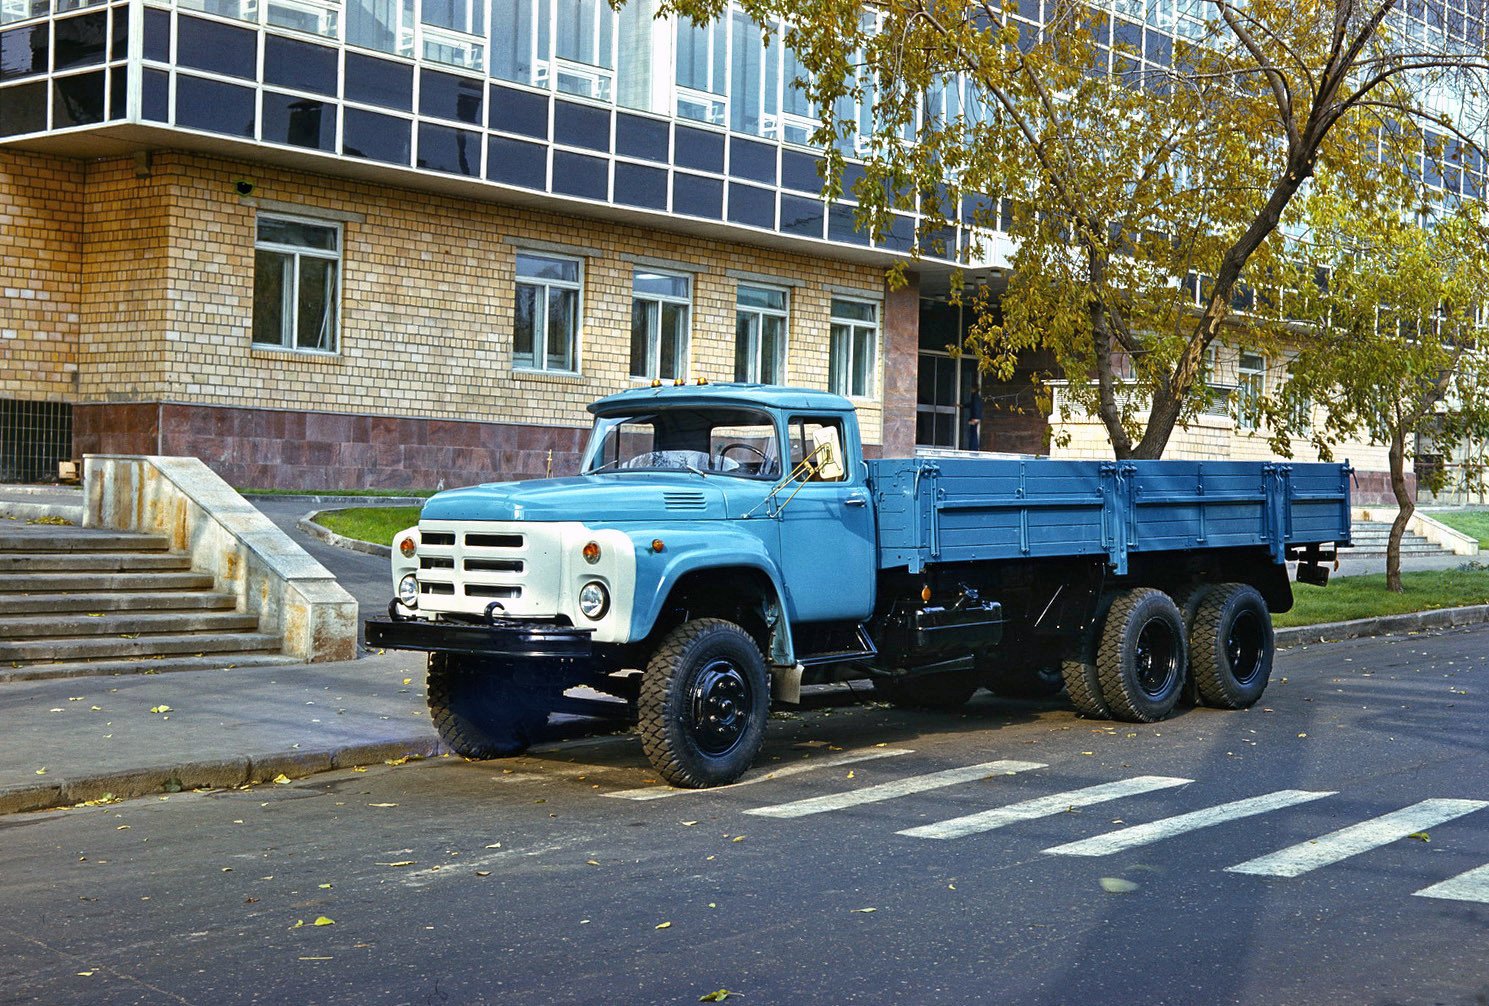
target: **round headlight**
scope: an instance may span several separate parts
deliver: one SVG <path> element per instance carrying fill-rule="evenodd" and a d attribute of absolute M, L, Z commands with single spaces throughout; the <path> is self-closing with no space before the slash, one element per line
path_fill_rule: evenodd
<path fill-rule="evenodd" d="M 580 610 L 585 616 L 593 620 L 597 620 L 603 617 L 609 609 L 609 598 L 608 593 L 604 585 L 597 581 L 591 581 L 582 587 L 578 597 L 578 602 Z"/>
<path fill-rule="evenodd" d="M 415 574 L 410 573 L 404 576 L 399 582 L 397 590 L 399 601 L 408 608 L 416 608 L 418 604 L 419 592 L 419 584 Z"/>

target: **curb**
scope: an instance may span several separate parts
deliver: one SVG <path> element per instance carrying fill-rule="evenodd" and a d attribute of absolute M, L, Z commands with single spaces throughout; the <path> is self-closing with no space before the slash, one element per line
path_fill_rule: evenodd
<path fill-rule="evenodd" d="M 336 503 L 340 505 L 339 509 L 348 509 L 357 506 L 422 506 L 429 501 L 429 497 L 413 496 L 351 496 L 316 494 L 280 494 L 256 493 L 251 490 L 238 490 L 240 494 L 251 502 L 258 501 L 275 502 L 273 501 L 304 503 L 319 505 Z"/>
<path fill-rule="evenodd" d="M 391 547 L 344 536 L 336 533 L 315 521 L 321 513 L 336 512 L 332 510 L 315 510 L 306 514 L 296 522 L 296 527 L 307 534 L 329 545 L 366 554 L 387 558 L 391 557 Z M 335 508 L 339 510 L 353 508 Z"/>
<path fill-rule="evenodd" d="M 280 775 L 299 778 L 326 771 L 404 758 L 431 758 L 448 752 L 438 738 L 422 735 L 402 740 L 390 740 L 353 744 L 338 748 L 306 751 L 272 752 L 182 763 L 168 768 L 152 767 L 111 772 L 74 781 L 64 780 L 0 791 L 0 815 L 65 808 L 107 797 L 122 799 L 200 788 L 226 789 L 257 783 L 268 783 Z"/>
<path fill-rule="evenodd" d="M 1332 623 L 1284 628 L 1275 631 L 1276 646 L 1280 648 L 1307 644 L 1404 633 L 1426 629 L 1458 627 L 1489 622 L 1489 604 L 1431 610 Z"/>

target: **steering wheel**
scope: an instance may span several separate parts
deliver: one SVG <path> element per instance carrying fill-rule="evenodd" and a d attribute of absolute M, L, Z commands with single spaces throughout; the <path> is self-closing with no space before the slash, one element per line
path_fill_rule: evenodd
<path fill-rule="evenodd" d="M 735 442 L 723 446 L 719 452 L 720 460 L 725 459 L 730 451 L 738 449 L 751 452 L 758 457 L 757 471 L 770 464 L 770 458 L 765 452 L 750 444 L 739 442 Z"/>

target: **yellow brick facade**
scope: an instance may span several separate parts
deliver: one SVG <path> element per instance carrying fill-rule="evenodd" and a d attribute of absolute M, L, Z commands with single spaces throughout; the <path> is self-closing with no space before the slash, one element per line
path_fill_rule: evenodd
<path fill-rule="evenodd" d="M 52 401 L 71 401 L 75 392 L 82 269 L 82 164 L 73 160 L 18 151 L 0 150 L 0 313 L 0 397 Z"/>
<path fill-rule="evenodd" d="M 727 381 L 733 377 L 736 270 L 805 285 L 791 287 L 787 383 L 826 387 L 831 289 L 882 290 L 884 273 L 878 268 L 606 222 L 174 152 L 156 153 L 144 178 L 132 158 L 90 163 L 83 186 L 87 225 L 81 242 L 88 272 L 81 328 L 85 334 L 78 401 L 158 401 L 552 425 L 585 425 L 587 402 L 636 383 L 629 375 L 632 273 L 637 259 L 685 264 L 694 274 L 689 375 Z M 340 351 L 330 356 L 251 347 L 255 219 L 258 212 L 288 213 L 291 207 L 341 216 L 344 239 Z M 516 252 L 523 241 L 559 244 L 584 252 L 577 375 L 529 373 L 511 366 Z M 882 412 L 876 397 L 860 404 L 865 441 L 879 442 Z M 239 196 L 234 182 L 252 178 L 252 196 Z"/>

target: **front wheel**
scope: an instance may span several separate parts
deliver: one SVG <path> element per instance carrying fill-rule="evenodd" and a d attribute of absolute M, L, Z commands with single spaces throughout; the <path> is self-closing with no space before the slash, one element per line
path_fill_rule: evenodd
<path fill-rule="evenodd" d="M 1190 667 L 1200 696 L 1206 705 L 1224 709 L 1239 709 L 1249 707 L 1261 698 L 1268 684 L 1274 656 L 1274 636 L 1270 613 L 1264 600 L 1256 589 L 1247 584 L 1232 583 L 1215 586 L 1200 598 L 1193 617 L 1190 639 Z"/>
<path fill-rule="evenodd" d="M 676 787 L 701 788 L 732 783 L 749 768 L 761 746 L 769 708 L 768 682 L 763 658 L 755 640 L 736 624 L 715 617 L 687 621 L 665 637 L 644 671 L 638 702 L 638 728 L 644 750 L 655 770 Z"/>
<path fill-rule="evenodd" d="M 470 655 L 431 653 L 427 673 L 427 701 L 435 727 L 446 746 L 465 758 L 483 759 L 520 754 L 538 737 L 547 720 L 548 710 L 541 701 L 538 690 L 519 683 L 513 670 Z"/>
<path fill-rule="evenodd" d="M 1171 598 L 1157 588 L 1138 588 L 1118 593 L 1107 614 L 1097 652 L 1096 664 L 1103 698 L 1115 718 L 1132 722 L 1154 722 L 1163 718 L 1174 708 L 1183 687 L 1187 662 L 1183 616 Z"/>

